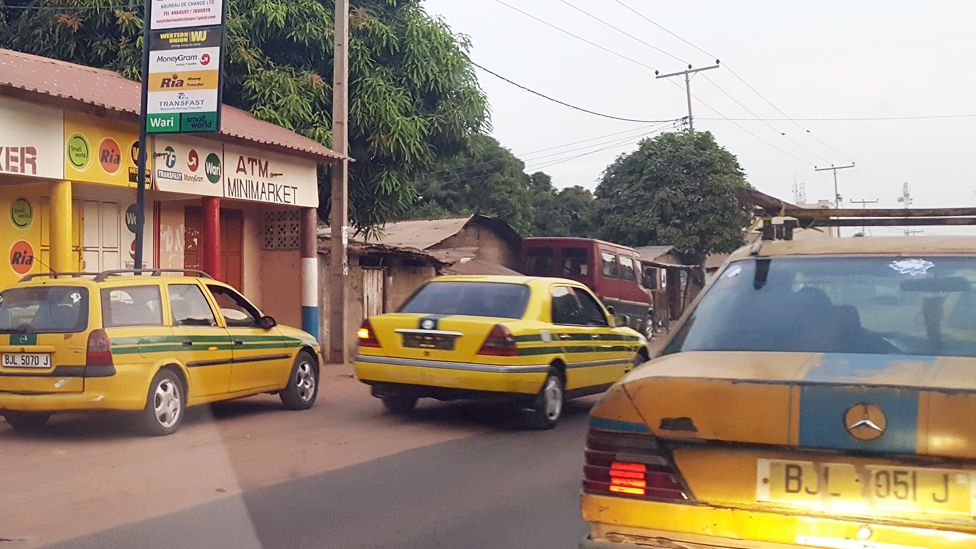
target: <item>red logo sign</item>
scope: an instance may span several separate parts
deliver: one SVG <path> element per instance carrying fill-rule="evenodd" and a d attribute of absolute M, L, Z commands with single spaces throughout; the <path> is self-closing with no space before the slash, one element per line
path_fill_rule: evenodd
<path fill-rule="evenodd" d="M 196 172 L 199 167 L 199 158 L 198 154 L 195 150 L 191 149 L 188 154 L 188 159 L 187 163 L 188 167 L 191 172 Z"/>
<path fill-rule="evenodd" d="M 25 275 L 32 270 L 34 262 L 34 251 L 31 245 L 26 241 L 22 241 L 15 242 L 11 249 L 9 260 L 14 272 L 20 275 Z"/>
<path fill-rule="evenodd" d="M 133 261 L 135 260 L 136 252 L 136 243 L 134 239 L 130 245 L 130 257 Z"/>
<path fill-rule="evenodd" d="M 102 168 L 107 173 L 112 174 L 117 173 L 121 165 L 121 150 L 119 146 L 114 140 L 106 138 L 100 143 L 98 151 L 98 158 Z"/>
<path fill-rule="evenodd" d="M 202 66 L 208 66 L 211 61 L 211 56 L 208 54 L 203 54 L 200 61 Z"/>

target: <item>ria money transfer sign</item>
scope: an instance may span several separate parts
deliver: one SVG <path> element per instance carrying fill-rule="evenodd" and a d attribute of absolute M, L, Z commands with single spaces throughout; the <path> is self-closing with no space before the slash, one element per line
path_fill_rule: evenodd
<path fill-rule="evenodd" d="M 220 128 L 220 99 L 223 34 L 223 0 L 153 0 L 149 36 L 149 68 L 145 88 L 148 95 L 145 130 L 149 133 L 194 133 L 217 132 Z"/>

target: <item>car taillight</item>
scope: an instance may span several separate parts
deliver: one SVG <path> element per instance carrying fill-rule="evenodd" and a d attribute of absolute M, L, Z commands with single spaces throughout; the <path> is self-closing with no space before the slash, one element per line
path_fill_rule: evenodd
<path fill-rule="evenodd" d="M 517 356 L 518 350 L 514 336 L 508 328 L 500 324 L 496 324 L 492 329 L 478 353 L 479 355 L 498 356 Z"/>
<path fill-rule="evenodd" d="M 377 348 L 381 346 L 373 330 L 369 320 L 365 320 L 357 332 L 357 336 L 360 347 L 370 347 Z"/>
<path fill-rule="evenodd" d="M 90 333 L 87 344 L 86 363 L 89 366 L 110 366 L 114 365 L 109 339 L 105 331 L 101 329 L 96 329 Z"/>
<path fill-rule="evenodd" d="M 690 492 L 668 451 L 651 435 L 639 435 L 594 429 L 590 429 L 586 444 L 583 489 L 585 493 L 621 496 L 642 499 L 690 503 L 694 501 Z"/>

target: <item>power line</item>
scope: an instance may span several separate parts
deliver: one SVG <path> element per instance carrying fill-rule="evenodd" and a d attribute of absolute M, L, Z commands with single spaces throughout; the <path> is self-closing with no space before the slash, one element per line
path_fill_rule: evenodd
<path fill-rule="evenodd" d="M 856 117 L 816 117 L 794 118 L 759 117 L 749 118 L 732 118 L 729 120 L 742 121 L 792 121 L 829 122 L 839 122 L 880 121 L 901 121 L 920 120 L 943 119 L 966 118 L 976 117 L 976 113 L 963 113 L 959 114 L 929 115 L 901 116 L 878 116 Z M 704 118 L 707 120 L 718 120 L 716 119 L 710 119 Z"/>
<path fill-rule="evenodd" d="M 653 120 L 639 119 L 610 115 L 594 111 L 568 103 L 532 89 L 516 82 L 476 63 L 471 61 L 472 65 L 508 83 L 521 89 L 550 101 L 572 109 L 593 115 L 614 120 L 639 123 L 658 123 L 673 122 L 681 119 Z"/>
<path fill-rule="evenodd" d="M 804 119 L 792 118 L 781 109 L 767 97 L 760 92 L 730 66 L 726 63 L 725 67 L 732 75 L 743 83 L 748 88 L 776 111 L 787 121 L 789 121 L 808 134 L 825 148 L 838 155 L 849 160 L 850 157 L 830 145 L 821 139 L 815 134 L 797 122 Z M 688 40 L 653 20 L 630 6 L 621 0 L 615 0 L 615 2 L 637 16 L 698 51 L 710 57 L 715 58 L 714 55 Z"/>
<path fill-rule="evenodd" d="M 566 0 L 560 0 L 560 2 L 608 27 L 633 39 L 658 52 L 668 56 L 687 65 L 687 61 L 624 30 L 582 9 Z"/>
<path fill-rule="evenodd" d="M 579 35 L 548 22 L 501 0 L 495 0 L 496 2 L 524 15 L 553 29 L 568 35 L 613 55 L 653 71 L 654 67 L 637 60 L 606 47 L 591 41 Z"/>
<path fill-rule="evenodd" d="M 653 124 L 649 125 L 611 133 L 591 138 L 581 140 L 565 144 L 527 152 L 526 153 L 516 154 L 520 158 L 538 153 L 566 147 L 587 142 L 600 140 L 601 139 L 626 133 L 631 133 L 635 131 L 647 129 L 654 127 L 656 125 Z"/>
<path fill-rule="evenodd" d="M 784 132 L 774 127 L 768 121 L 762 120 L 763 123 L 772 131 L 785 138 L 799 148 L 809 154 L 826 162 L 830 162 L 828 159 L 809 149 L 791 138 Z M 716 83 L 706 75 L 703 75 L 704 79 L 723 94 L 750 114 L 761 120 L 757 114 Z"/>

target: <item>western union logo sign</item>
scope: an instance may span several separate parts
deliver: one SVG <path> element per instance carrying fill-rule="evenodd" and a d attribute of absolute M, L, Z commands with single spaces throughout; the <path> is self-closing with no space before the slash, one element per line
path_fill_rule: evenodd
<path fill-rule="evenodd" d="M 150 42 L 151 50 L 161 50 L 182 48 L 203 47 L 221 47 L 221 33 L 219 28 L 209 28 L 204 28 L 189 30 L 158 31 L 151 34 Z"/>

